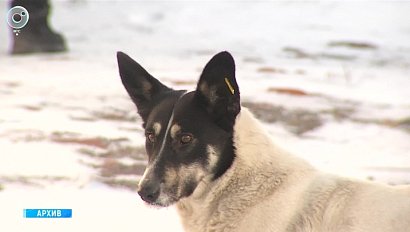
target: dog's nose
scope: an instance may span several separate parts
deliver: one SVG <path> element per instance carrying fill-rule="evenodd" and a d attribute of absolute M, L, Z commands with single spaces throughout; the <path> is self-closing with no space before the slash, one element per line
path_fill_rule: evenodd
<path fill-rule="evenodd" d="M 159 197 L 160 191 L 159 184 L 155 183 L 146 183 L 142 186 L 141 186 L 137 193 L 141 196 L 142 200 L 146 201 L 148 203 L 154 203 L 157 199 Z"/>

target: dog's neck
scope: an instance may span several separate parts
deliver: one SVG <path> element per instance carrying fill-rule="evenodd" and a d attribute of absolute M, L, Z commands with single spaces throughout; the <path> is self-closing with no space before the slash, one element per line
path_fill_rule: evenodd
<path fill-rule="evenodd" d="M 310 166 L 302 161 L 287 154 L 274 145 L 268 133 L 263 127 L 246 108 L 243 107 L 236 119 L 234 127 L 234 136 L 233 140 L 236 154 L 235 159 L 232 165 L 222 176 L 217 179 L 212 181 L 211 177 L 204 179 L 190 197 L 180 200 L 177 205 L 178 210 L 184 225 L 190 231 L 206 231 L 222 225 L 214 225 L 213 221 L 220 223 L 222 218 L 241 218 L 239 217 L 234 217 L 236 212 L 245 212 L 243 209 L 252 207 L 261 197 L 272 195 L 292 173 L 296 165 L 300 168 L 302 165 L 307 170 L 311 170 Z M 242 209 L 233 209 L 228 206 L 233 205 Z M 235 224 L 224 225 L 226 227 L 235 226 Z M 252 194 L 259 195 L 257 200 Z M 225 220 L 230 223 L 236 223 L 229 220 Z M 246 195 L 242 194 L 246 191 Z"/>

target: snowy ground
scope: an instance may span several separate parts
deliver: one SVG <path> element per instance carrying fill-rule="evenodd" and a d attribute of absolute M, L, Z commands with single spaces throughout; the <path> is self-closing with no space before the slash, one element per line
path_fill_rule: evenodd
<path fill-rule="evenodd" d="M 229 50 L 236 58 L 238 79 L 244 104 L 250 107 L 266 125 L 279 145 L 328 172 L 393 184 L 410 183 L 410 23 L 410 2 L 302 2 L 281 1 L 277 2 L 225 1 L 221 3 L 205 1 L 190 3 L 182 1 L 169 2 L 93 1 L 54 1 L 52 23 L 56 30 L 64 32 L 71 52 L 63 54 L 12 57 L 7 55 L 10 34 L 4 20 L 0 20 L 0 231 L 114 231 L 163 230 L 182 231 L 173 208 L 160 210 L 147 208 L 140 200 L 134 190 L 145 163 L 142 132 L 139 119 L 119 80 L 114 52 L 121 50 L 131 55 L 154 75 L 175 88 L 193 88 L 202 68 L 212 55 L 222 50 Z M 23 208 L 73 208 L 73 219 L 28 220 L 22 217 Z M 0 18 L 5 18 L 6 2 L 0 1 Z"/>

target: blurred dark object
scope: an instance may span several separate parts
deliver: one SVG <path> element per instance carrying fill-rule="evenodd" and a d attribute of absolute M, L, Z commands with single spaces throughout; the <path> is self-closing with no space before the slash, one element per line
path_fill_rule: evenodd
<path fill-rule="evenodd" d="M 48 18 L 50 11 L 50 5 L 48 0 L 11 0 L 11 7 L 20 6 L 26 8 L 30 16 L 29 21 L 22 31 L 22 33 L 17 36 L 13 36 L 13 43 L 11 53 L 14 54 L 41 53 L 54 52 L 62 52 L 67 50 L 64 38 L 61 34 L 57 33 L 51 29 L 48 22 Z"/>

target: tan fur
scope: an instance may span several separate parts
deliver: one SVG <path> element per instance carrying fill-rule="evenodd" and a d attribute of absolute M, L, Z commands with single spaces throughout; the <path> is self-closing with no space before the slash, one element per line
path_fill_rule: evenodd
<path fill-rule="evenodd" d="M 161 129 L 161 124 L 157 122 L 156 121 L 153 125 L 154 132 L 157 137 L 160 133 Z"/>
<path fill-rule="evenodd" d="M 171 138 L 175 138 L 178 132 L 180 132 L 181 128 L 178 124 L 174 124 L 171 128 Z"/>
<path fill-rule="evenodd" d="M 213 167 L 214 169 L 216 165 L 218 160 L 218 153 L 215 147 L 209 145 L 207 146 L 208 158 L 208 167 L 209 171 L 212 171 Z"/>
<path fill-rule="evenodd" d="M 234 128 L 234 144 L 236 148 L 236 157 L 233 164 L 222 177 L 212 182 L 209 177 L 204 177 L 192 195 L 179 201 L 177 207 L 185 229 L 190 232 L 215 232 L 222 231 L 249 232 L 253 231 L 262 232 L 268 231 L 305 232 L 357 232 L 361 231 L 382 232 L 401 232 L 410 231 L 410 187 L 397 188 L 366 182 L 357 181 L 322 173 L 316 170 L 304 161 L 286 153 L 273 144 L 268 134 L 247 109 L 243 108 L 238 116 Z"/>
<path fill-rule="evenodd" d="M 164 174 L 165 181 L 164 181 L 158 201 L 166 205 L 168 204 L 171 199 L 169 198 L 175 198 L 182 195 L 181 194 L 185 185 L 184 181 L 189 180 L 194 180 L 198 182 L 204 177 L 205 173 L 201 166 L 196 164 L 189 165 L 183 165 L 178 168 L 167 168 Z M 177 190 L 174 193 L 173 190 Z"/>

